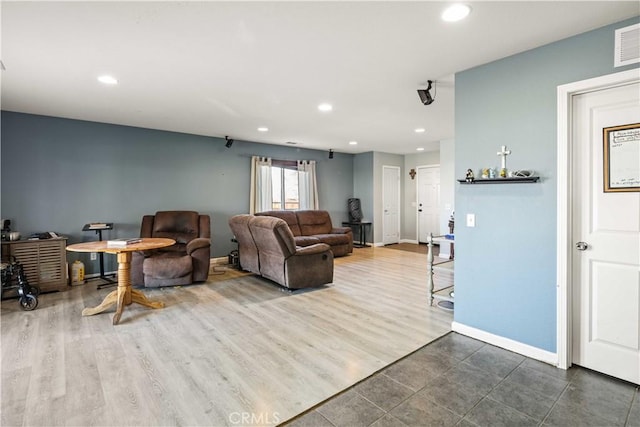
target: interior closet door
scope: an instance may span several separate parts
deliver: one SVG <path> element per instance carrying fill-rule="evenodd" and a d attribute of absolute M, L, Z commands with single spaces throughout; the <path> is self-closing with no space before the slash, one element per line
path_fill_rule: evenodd
<path fill-rule="evenodd" d="M 417 194 L 418 198 L 417 202 L 418 216 L 418 241 L 422 243 L 427 243 L 427 237 L 431 232 L 435 236 L 440 234 L 440 168 L 436 166 L 431 166 L 427 167 L 418 167 L 417 182 L 418 189 Z"/>
<path fill-rule="evenodd" d="M 574 246 L 572 257 L 572 305 L 573 309 L 572 330 L 572 345 L 573 363 L 636 383 L 640 383 L 640 191 L 605 192 L 604 175 L 608 170 L 626 168 L 629 178 L 637 177 L 640 169 L 640 138 L 637 132 L 628 134 L 629 139 L 619 142 L 625 145 L 624 155 L 615 154 L 620 147 L 607 148 L 610 155 L 605 168 L 605 141 L 603 129 L 640 122 L 640 86 L 637 82 L 578 95 L 573 98 L 572 147 L 573 170 L 572 175 L 572 242 Z"/>

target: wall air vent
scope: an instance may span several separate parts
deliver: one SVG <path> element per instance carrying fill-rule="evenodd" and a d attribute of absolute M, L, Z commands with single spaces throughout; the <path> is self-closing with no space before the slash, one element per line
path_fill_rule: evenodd
<path fill-rule="evenodd" d="M 640 23 L 615 30 L 615 46 L 614 67 L 619 67 L 640 62 Z"/>

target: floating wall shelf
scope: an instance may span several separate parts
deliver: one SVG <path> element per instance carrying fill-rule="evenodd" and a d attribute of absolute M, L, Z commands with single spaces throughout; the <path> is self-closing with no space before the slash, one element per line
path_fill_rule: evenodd
<path fill-rule="evenodd" d="M 533 183 L 539 181 L 540 177 L 536 176 L 530 177 L 518 177 L 496 178 L 480 179 L 476 179 L 470 182 L 467 182 L 466 179 L 457 179 L 462 184 L 501 184 L 524 183 Z"/>

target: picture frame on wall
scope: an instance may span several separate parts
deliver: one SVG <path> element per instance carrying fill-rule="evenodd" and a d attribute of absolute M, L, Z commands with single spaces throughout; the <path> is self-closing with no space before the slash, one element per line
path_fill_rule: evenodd
<path fill-rule="evenodd" d="M 603 176 L 604 192 L 640 192 L 640 123 L 635 123 L 603 128 Z"/>

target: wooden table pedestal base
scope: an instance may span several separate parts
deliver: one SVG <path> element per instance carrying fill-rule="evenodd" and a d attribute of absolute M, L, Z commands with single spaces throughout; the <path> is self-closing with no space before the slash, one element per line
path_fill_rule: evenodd
<path fill-rule="evenodd" d="M 145 295 L 141 292 L 132 288 L 130 281 L 130 268 L 132 255 L 129 251 L 117 253 L 118 269 L 118 285 L 117 289 L 109 293 L 98 306 L 91 308 L 85 308 L 82 312 L 82 316 L 89 316 L 101 313 L 116 304 L 116 312 L 113 318 L 113 325 L 118 324 L 125 306 L 135 303 L 155 309 L 164 307 L 164 303 L 157 301 L 148 300 Z"/>

